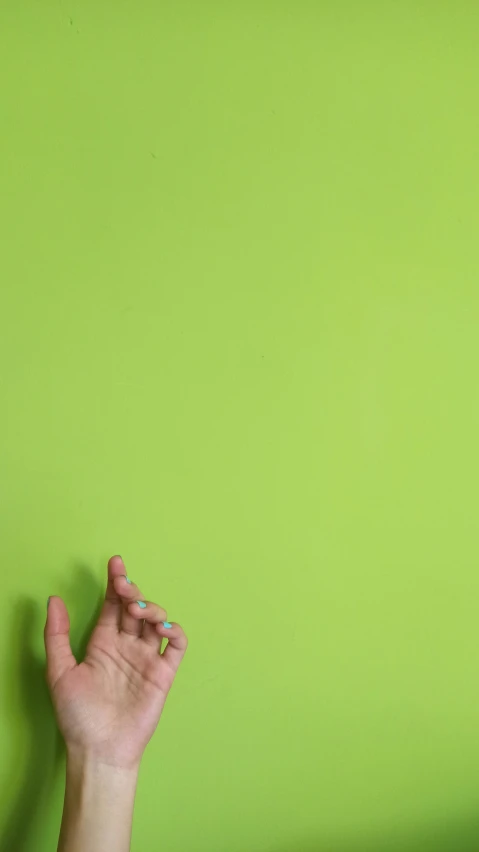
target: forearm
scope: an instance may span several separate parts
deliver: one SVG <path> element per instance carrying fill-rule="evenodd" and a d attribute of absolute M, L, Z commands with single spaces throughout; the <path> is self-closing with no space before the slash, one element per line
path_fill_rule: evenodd
<path fill-rule="evenodd" d="M 69 753 L 67 757 L 66 783 L 64 807 L 58 852 L 104 852 L 109 849 L 118 852 L 129 852 L 130 848 L 133 810 L 137 779 L 137 769 L 121 769 L 104 764 L 82 754 Z"/>

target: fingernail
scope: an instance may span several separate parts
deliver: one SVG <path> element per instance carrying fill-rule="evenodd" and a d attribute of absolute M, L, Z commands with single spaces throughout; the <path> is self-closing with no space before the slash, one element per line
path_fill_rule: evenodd
<path fill-rule="evenodd" d="M 146 608 L 146 603 L 143 601 L 137 601 L 139 607 L 143 609 Z"/>
<path fill-rule="evenodd" d="M 162 623 L 164 628 L 169 629 L 173 628 L 172 627 L 172 624 L 167 621 L 163 622 Z"/>
<path fill-rule="evenodd" d="M 51 598 L 50 595 L 47 599 L 47 609 L 48 609 Z"/>
<path fill-rule="evenodd" d="M 124 575 L 127 583 L 130 584 L 131 584 L 132 581 L 131 580 L 127 575 Z"/>

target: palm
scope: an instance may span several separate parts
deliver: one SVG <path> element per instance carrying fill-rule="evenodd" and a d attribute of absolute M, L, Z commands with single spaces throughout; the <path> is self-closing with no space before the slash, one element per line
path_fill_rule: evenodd
<path fill-rule="evenodd" d="M 140 594 L 131 583 L 123 590 L 122 575 L 114 572 L 118 567 L 113 562 L 113 573 L 109 581 L 110 592 L 99 620 L 90 638 L 84 661 L 78 665 L 73 660 L 51 684 L 52 696 L 60 727 L 67 744 L 92 751 L 105 762 L 131 765 L 138 761 L 157 724 L 177 669 L 173 643 L 171 653 L 160 654 L 162 637 L 158 634 L 157 621 L 143 623 L 142 612 L 135 601 L 121 598 L 122 590 L 133 596 Z M 147 607 L 155 607 L 163 618 L 167 616 L 154 603 Z"/>

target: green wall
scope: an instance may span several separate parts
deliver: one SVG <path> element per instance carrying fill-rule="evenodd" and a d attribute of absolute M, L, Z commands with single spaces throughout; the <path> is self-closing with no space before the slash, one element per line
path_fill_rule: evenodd
<path fill-rule="evenodd" d="M 190 650 L 144 763 L 135 813 L 133 848 L 185 852 L 407 852 L 475 850 L 479 847 L 478 507 L 479 347 L 478 145 L 479 4 L 465 1 L 297 2 L 97 0 L 19 0 L 3 4 L 0 14 L 1 131 L 0 136 L 1 238 L 0 329 L 1 799 L 4 824 L 0 852 L 54 850 L 62 799 L 62 760 L 43 680 L 42 628 L 47 594 L 63 594 L 71 611 L 77 648 L 101 593 L 107 556 L 119 551 L 146 595 L 163 603 L 190 635 Z"/>

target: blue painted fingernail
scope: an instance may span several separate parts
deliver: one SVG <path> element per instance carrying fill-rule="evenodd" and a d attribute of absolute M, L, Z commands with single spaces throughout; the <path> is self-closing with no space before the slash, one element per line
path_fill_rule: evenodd
<path fill-rule="evenodd" d="M 48 609 L 51 598 L 50 595 L 47 599 L 47 609 Z"/>
<path fill-rule="evenodd" d="M 137 601 L 139 607 L 143 609 L 146 608 L 146 603 L 143 601 Z"/>
<path fill-rule="evenodd" d="M 131 584 L 132 581 L 131 580 L 126 574 L 125 576 L 126 582 L 129 584 Z"/>
<path fill-rule="evenodd" d="M 172 624 L 167 621 L 166 621 L 162 623 L 164 628 L 169 629 L 170 629 L 172 628 Z"/>

